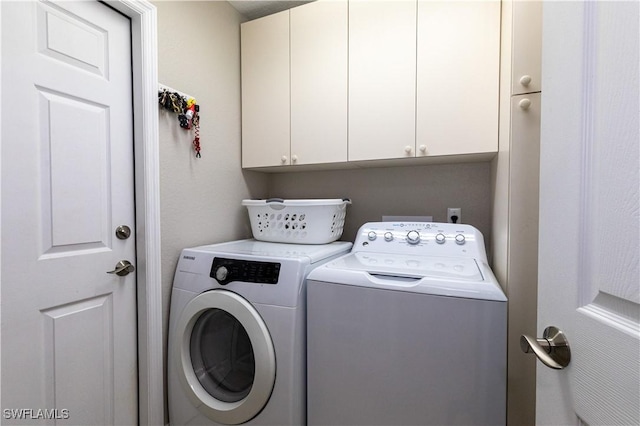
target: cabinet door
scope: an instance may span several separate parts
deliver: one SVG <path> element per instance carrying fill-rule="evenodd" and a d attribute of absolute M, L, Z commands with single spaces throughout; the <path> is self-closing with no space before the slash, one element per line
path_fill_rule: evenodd
<path fill-rule="evenodd" d="M 541 91 L 541 69 L 542 17 L 542 1 L 513 1 L 513 30 L 512 86 L 512 95 Z"/>
<path fill-rule="evenodd" d="M 321 0 L 291 9 L 291 152 L 291 164 L 309 164 L 347 161 L 347 11 L 347 1 L 325 1 Z"/>
<path fill-rule="evenodd" d="M 241 24 L 242 115 L 242 161 L 243 167 L 275 166 L 289 163 L 290 141 L 290 105 L 289 82 L 289 10 Z"/>
<path fill-rule="evenodd" d="M 416 2 L 403 0 L 387 1 L 350 0 L 349 8 L 349 161 L 397 158 L 415 155 L 415 89 L 416 67 Z"/>
<path fill-rule="evenodd" d="M 473 153 L 496 152 L 498 140 L 498 114 L 500 34 L 500 1 L 441 1 L 419 0 L 418 4 L 417 89 L 417 136 L 416 143 L 418 156 L 453 155 Z"/>

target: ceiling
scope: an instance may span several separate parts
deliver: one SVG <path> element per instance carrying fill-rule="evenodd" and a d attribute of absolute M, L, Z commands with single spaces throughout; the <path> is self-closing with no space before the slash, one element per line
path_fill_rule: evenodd
<path fill-rule="evenodd" d="M 251 20 L 278 12 L 307 3 L 314 0 L 296 1 L 277 1 L 255 0 L 237 0 L 235 1 L 228 1 L 231 5 L 249 20 Z"/>

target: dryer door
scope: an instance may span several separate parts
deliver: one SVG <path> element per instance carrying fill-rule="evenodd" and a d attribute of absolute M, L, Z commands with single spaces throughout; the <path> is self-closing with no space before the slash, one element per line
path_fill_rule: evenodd
<path fill-rule="evenodd" d="M 179 377 L 186 392 L 193 405 L 213 421 L 224 424 L 240 424 L 252 419 L 260 412 L 269 400 L 275 381 L 276 369 L 274 348 L 270 334 L 261 316 L 249 302 L 235 293 L 223 290 L 214 290 L 198 295 L 188 303 L 178 319 L 172 350 L 177 352 L 173 358 L 178 364 Z"/>

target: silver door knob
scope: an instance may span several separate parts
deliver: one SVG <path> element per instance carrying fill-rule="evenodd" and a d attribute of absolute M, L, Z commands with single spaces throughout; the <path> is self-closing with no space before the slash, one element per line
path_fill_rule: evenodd
<path fill-rule="evenodd" d="M 553 369 L 564 369 L 570 362 L 571 356 L 569 344 L 563 332 L 554 326 L 549 326 L 544 330 L 542 339 L 538 339 L 525 335 L 521 335 L 520 342 L 521 350 L 525 353 L 534 353 L 543 364 Z"/>
<path fill-rule="evenodd" d="M 127 260 L 120 260 L 116 265 L 114 270 L 112 271 L 108 271 L 107 273 L 111 274 L 115 274 L 119 276 L 125 276 L 135 271 L 135 268 L 133 264 L 132 264 Z"/>
<path fill-rule="evenodd" d="M 124 225 L 121 225 L 116 228 L 115 234 L 117 238 L 122 240 L 127 239 L 129 238 L 131 234 L 131 230 L 128 226 Z"/>

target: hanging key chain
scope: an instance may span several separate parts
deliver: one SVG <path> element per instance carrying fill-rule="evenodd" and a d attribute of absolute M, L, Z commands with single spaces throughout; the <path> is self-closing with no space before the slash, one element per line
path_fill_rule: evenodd
<path fill-rule="evenodd" d="M 192 120 L 192 124 L 195 130 L 195 137 L 193 141 L 193 146 L 196 153 L 195 158 L 201 158 L 201 150 L 199 134 L 199 105 L 195 104 L 194 107 L 194 114 Z"/>

